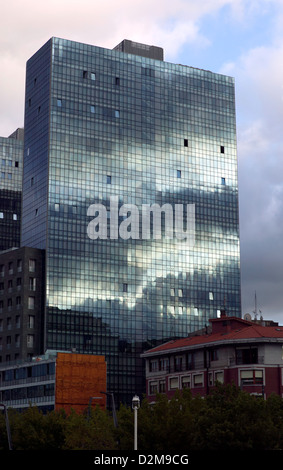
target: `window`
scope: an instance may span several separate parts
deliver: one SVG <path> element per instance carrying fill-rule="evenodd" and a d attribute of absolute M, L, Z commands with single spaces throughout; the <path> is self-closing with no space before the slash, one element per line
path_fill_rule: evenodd
<path fill-rule="evenodd" d="M 221 184 L 223 185 L 227 184 L 226 183 L 225 177 L 222 177 L 221 180 Z"/>
<path fill-rule="evenodd" d="M 188 147 L 188 139 L 184 139 L 184 146 L 187 147 Z"/>
<path fill-rule="evenodd" d="M 34 335 L 29 334 L 28 336 L 27 334 L 27 347 L 33 347 L 34 345 Z"/>
<path fill-rule="evenodd" d="M 236 364 L 253 364 L 251 363 L 257 364 L 258 362 L 258 349 L 256 348 L 245 348 L 241 349 L 236 350 Z"/>
<path fill-rule="evenodd" d="M 28 327 L 30 328 L 34 328 L 35 324 L 35 317 L 33 315 L 29 315 L 28 320 Z"/>
<path fill-rule="evenodd" d="M 92 105 L 90 107 L 90 112 L 94 114 L 95 112 L 95 107 L 96 106 Z"/>
<path fill-rule="evenodd" d="M 149 382 L 149 394 L 152 395 L 156 394 L 158 391 L 157 382 Z"/>
<path fill-rule="evenodd" d="M 2 212 L 0 212 L 0 219 L 3 219 L 4 217 L 4 213 Z"/>
<path fill-rule="evenodd" d="M 263 384 L 263 370 L 244 370 L 240 371 L 240 377 L 241 383 L 242 385 L 246 385 Z"/>
<path fill-rule="evenodd" d="M 111 175 L 107 175 L 107 184 L 111 184 Z"/>
<path fill-rule="evenodd" d="M 181 170 L 177 170 L 177 178 L 181 178 Z"/>
<path fill-rule="evenodd" d="M 161 393 L 165 393 L 166 391 L 166 382 L 165 380 L 161 380 L 160 382 L 159 380 L 159 392 Z"/>
<path fill-rule="evenodd" d="M 61 99 L 57 99 L 57 107 L 62 107 L 62 100 Z"/>
<path fill-rule="evenodd" d="M 151 360 L 149 366 L 151 372 L 157 371 L 158 369 L 158 361 L 156 360 Z"/>
<path fill-rule="evenodd" d="M 183 360 L 182 356 L 178 356 L 174 358 L 174 361 L 175 371 L 181 371 L 182 369 L 182 364 Z"/>
<path fill-rule="evenodd" d="M 178 388 L 179 384 L 178 377 L 173 377 L 169 378 L 169 386 L 170 390 L 173 390 Z"/>
<path fill-rule="evenodd" d="M 13 220 L 16 221 L 17 221 L 17 214 L 13 214 Z"/>
<path fill-rule="evenodd" d="M 37 261 L 33 259 L 29 259 L 29 271 L 31 272 L 35 272 L 36 262 Z"/>
<path fill-rule="evenodd" d="M 19 167 L 19 162 L 17 161 L 15 161 L 15 167 Z"/>
<path fill-rule="evenodd" d="M 159 370 L 164 371 L 168 371 L 169 369 L 169 359 L 167 358 L 163 358 L 165 359 L 160 359 L 159 364 Z"/>
<path fill-rule="evenodd" d="M 214 300 L 213 292 L 209 292 L 209 300 L 212 300 L 210 301 Z"/>
<path fill-rule="evenodd" d="M 224 383 L 224 372 L 222 371 L 219 371 L 215 372 L 215 382 Z"/>
<path fill-rule="evenodd" d="M 128 292 L 128 284 L 127 283 L 123 283 L 123 292 Z"/>
<path fill-rule="evenodd" d="M 36 278 L 30 277 L 29 280 L 29 289 L 33 291 L 37 290 L 36 289 Z"/>
<path fill-rule="evenodd" d="M 203 374 L 197 374 L 193 376 L 193 383 L 194 387 L 202 387 L 203 385 Z"/>
<path fill-rule="evenodd" d="M 96 80 L 96 74 L 94 72 L 90 72 L 86 70 L 84 70 L 83 73 L 83 78 L 85 79 Z"/>
<path fill-rule="evenodd" d="M 34 309 L 35 305 L 35 297 L 29 296 L 28 299 L 28 309 Z"/>
<path fill-rule="evenodd" d="M 214 349 L 210 350 L 210 359 L 211 361 L 215 361 L 218 360 L 218 351 L 217 349 Z"/>
<path fill-rule="evenodd" d="M 34 182 L 34 177 L 31 177 L 30 182 L 30 186 L 33 186 Z"/>
<path fill-rule="evenodd" d="M 22 271 L 22 261 L 23 260 L 19 259 L 17 261 L 17 271 L 20 272 Z"/>
<path fill-rule="evenodd" d="M 59 203 L 55 203 L 54 206 L 56 212 L 59 212 L 60 208 L 60 204 Z"/>
<path fill-rule="evenodd" d="M 181 384 L 182 388 L 190 388 L 191 386 L 191 376 L 184 376 L 182 377 L 181 378 Z"/>
<path fill-rule="evenodd" d="M 120 111 L 119 110 L 115 110 L 115 118 L 119 118 L 120 116 Z"/>
<path fill-rule="evenodd" d="M 223 155 L 225 152 L 225 147 L 224 146 L 220 146 L 220 151 Z"/>

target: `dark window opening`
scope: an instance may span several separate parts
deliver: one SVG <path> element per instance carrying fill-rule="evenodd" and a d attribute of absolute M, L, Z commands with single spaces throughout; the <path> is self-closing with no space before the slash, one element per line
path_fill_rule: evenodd
<path fill-rule="evenodd" d="M 224 155 L 225 151 L 225 147 L 224 146 L 220 146 L 220 150 L 222 154 L 223 153 Z"/>
<path fill-rule="evenodd" d="M 187 147 L 188 147 L 188 139 L 184 139 L 184 146 Z"/>
<path fill-rule="evenodd" d="M 258 349 L 256 348 L 249 348 L 245 349 L 240 349 L 236 351 L 236 363 L 241 365 L 242 364 L 257 364 L 258 362 Z"/>

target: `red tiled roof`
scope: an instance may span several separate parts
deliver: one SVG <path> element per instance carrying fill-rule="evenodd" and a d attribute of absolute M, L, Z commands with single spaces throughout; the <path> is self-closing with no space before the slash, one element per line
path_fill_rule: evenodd
<path fill-rule="evenodd" d="M 271 327 L 261 326 L 257 324 L 250 324 L 250 325 L 241 329 L 236 329 L 226 332 L 225 331 L 197 336 L 192 336 L 170 341 L 145 352 L 145 354 L 165 351 L 168 350 L 200 345 L 208 343 L 231 341 L 245 340 L 262 338 L 263 339 L 283 339 L 283 326 L 277 326 Z"/>

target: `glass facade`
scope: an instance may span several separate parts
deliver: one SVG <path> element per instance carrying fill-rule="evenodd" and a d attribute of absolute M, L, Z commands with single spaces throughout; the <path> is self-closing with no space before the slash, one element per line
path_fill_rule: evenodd
<path fill-rule="evenodd" d="M 64 350 L 74 348 L 81 353 L 106 354 L 108 377 L 108 388 L 119 401 L 130 401 L 135 393 L 144 393 L 144 368 L 140 354 L 146 349 L 172 338 L 183 336 L 208 324 L 209 318 L 215 318 L 224 305 L 229 315 L 241 316 L 237 162 L 234 83 L 233 78 L 185 66 L 56 38 L 52 38 L 27 62 L 23 197 L 22 245 L 46 249 L 46 289 L 45 348 Z M 161 236 L 142 237 L 141 208 L 154 205 L 161 207 L 166 204 L 175 210 L 177 204 L 194 207 L 195 225 L 195 244 L 189 244 L 175 236 L 169 238 L 166 233 L 166 220 L 161 216 Z M 93 220 L 102 222 L 96 226 L 101 238 L 90 237 L 88 229 Z M 114 237 L 110 226 L 114 218 L 123 236 Z M 102 218 L 88 208 L 100 203 Z"/>
<path fill-rule="evenodd" d="M 0 136 L 0 251 L 6 250 L 11 248 L 20 246 L 20 234 L 21 212 L 22 191 L 23 147 L 23 137 L 19 129 L 11 136 L 7 138 Z"/>

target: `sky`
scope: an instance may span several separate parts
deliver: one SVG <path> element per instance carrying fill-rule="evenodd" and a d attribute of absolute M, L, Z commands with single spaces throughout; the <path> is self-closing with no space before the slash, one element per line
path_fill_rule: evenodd
<path fill-rule="evenodd" d="M 10 0 L 1 4 L 0 34 L 0 136 L 7 137 L 18 127 L 24 126 L 25 63 L 50 37 L 54 36 L 111 49 L 124 39 L 163 47 L 166 61 L 204 69 L 234 77 L 236 97 L 238 168 L 240 216 L 241 266 L 242 292 L 242 313 L 262 315 L 264 319 L 273 320 L 283 324 L 283 79 L 283 0 L 118 0 L 29 0 Z"/>

